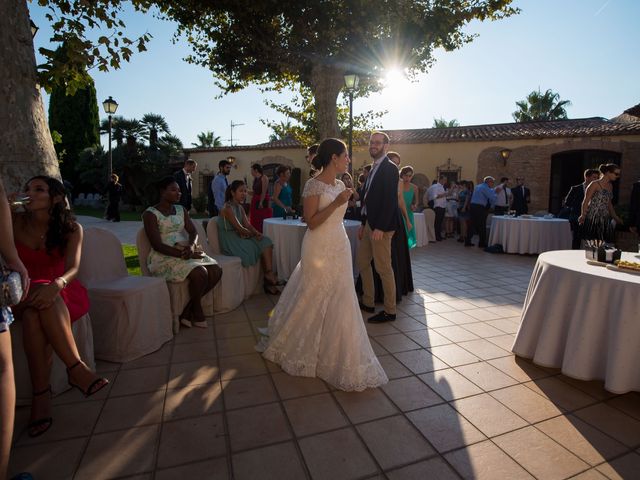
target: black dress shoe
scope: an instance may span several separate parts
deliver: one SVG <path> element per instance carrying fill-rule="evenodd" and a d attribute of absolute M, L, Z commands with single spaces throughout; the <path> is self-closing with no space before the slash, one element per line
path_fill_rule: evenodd
<path fill-rule="evenodd" d="M 382 311 L 377 314 L 369 318 L 368 321 L 370 323 L 382 323 L 390 321 L 395 321 L 396 319 L 396 314 L 389 314 L 384 311 Z"/>
<path fill-rule="evenodd" d="M 359 302 L 359 305 L 360 309 L 364 311 L 369 313 L 373 313 L 375 312 L 375 308 L 374 307 L 370 307 L 365 305 L 361 302 Z"/>

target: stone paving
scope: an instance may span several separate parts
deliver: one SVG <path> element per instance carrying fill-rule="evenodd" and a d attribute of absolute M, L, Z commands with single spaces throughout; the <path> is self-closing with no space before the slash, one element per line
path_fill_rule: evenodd
<path fill-rule="evenodd" d="M 603 390 L 601 382 L 577 381 L 513 356 L 510 352 L 535 256 L 491 255 L 449 240 L 411 251 L 416 291 L 399 304 L 398 319 L 392 323 L 367 326 L 373 347 L 391 381 L 382 388 L 361 393 L 338 392 L 320 380 L 291 377 L 253 351 L 258 332 L 275 300 L 265 295 L 254 296 L 235 311 L 209 319 L 209 329 L 183 330 L 159 351 L 127 364 L 98 362 L 99 371 L 111 380 L 110 386 L 91 399 L 83 399 L 77 391 L 69 391 L 54 399 L 54 425 L 45 435 L 32 440 L 24 432 L 30 410 L 18 408 L 10 472 L 29 471 L 42 479 L 272 479 L 508 479 L 521 478 L 562 479 L 640 478 L 640 394 L 614 395 Z M 82 220 L 85 225 L 115 229 L 124 243 L 134 243 L 139 222 L 112 223 Z"/>

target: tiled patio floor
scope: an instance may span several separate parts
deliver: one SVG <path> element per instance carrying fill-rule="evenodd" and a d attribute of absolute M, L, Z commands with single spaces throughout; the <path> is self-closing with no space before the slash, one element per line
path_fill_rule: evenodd
<path fill-rule="evenodd" d="M 489 254 L 448 241 L 412 251 L 416 292 L 401 303 L 397 322 L 367 326 L 375 350 L 391 380 L 385 387 L 356 394 L 335 391 L 320 380 L 289 377 L 254 351 L 257 326 L 263 326 L 273 300 L 265 295 L 253 297 L 236 311 L 210 319 L 208 330 L 185 330 L 156 353 L 124 365 L 99 362 L 99 370 L 112 380 L 109 388 L 87 401 L 77 392 L 68 392 L 55 399 L 53 428 L 42 437 L 30 440 L 25 432 L 29 408 L 18 408 L 11 472 L 30 471 L 39 479 L 264 479 L 429 479 L 474 478 L 485 479 L 640 478 L 640 394 L 612 395 L 603 390 L 601 382 L 580 382 L 514 357 L 509 350 L 518 326 L 520 312 L 535 257 Z"/>

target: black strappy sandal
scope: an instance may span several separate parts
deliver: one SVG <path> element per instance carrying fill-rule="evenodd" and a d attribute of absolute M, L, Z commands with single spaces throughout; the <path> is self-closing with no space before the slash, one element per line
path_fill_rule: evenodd
<path fill-rule="evenodd" d="M 32 421 L 28 423 L 27 430 L 29 437 L 34 438 L 39 436 L 43 434 L 51 428 L 52 424 L 52 417 L 44 417 Z M 51 384 L 44 390 L 37 392 L 33 392 L 33 397 L 37 397 L 46 394 L 51 394 Z"/>
<path fill-rule="evenodd" d="M 87 397 L 91 396 L 99 391 L 106 386 L 109 382 L 106 378 L 98 377 L 90 384 L 86 390 L 84 390 L 78 385 L 71 382 L 70 378 L 68 378 L 68 384 L 72 387 L 76 388 L 83 393 L 84 396 Z M 66 369 L 68 377 L 73 369 L 84 363 L 80 360 L 74 364 Z"/>

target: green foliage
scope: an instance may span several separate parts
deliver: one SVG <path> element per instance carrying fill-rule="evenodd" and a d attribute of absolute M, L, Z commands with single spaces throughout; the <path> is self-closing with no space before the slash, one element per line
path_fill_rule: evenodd
<path fill-rule="evenodd" d="M 168 135 L 171 133 L 166 119 L 162 115 L 151 113 L 146 113 L 140 122 L 142 128 L 142 132 L 151 147 L 157 147 L 158 141 L 158 133 Z"/>
<path fill-rule="evenodd" d="M 434 118 L 433 127 L 431 128 L 437 128 L 435 129 L 444 128 L 458 127 L 460 126 L 459 122 L 455 119 L 448 121 L 442 118 L 437 118 L 439 119 Z"/>
<path fill-rule="evenodd" d="M 570 100 L 560 100 L 560 95 L 549 89 L 543 94 L 538 88 L 538 91 L 532 91 L 524 100 L 515 102 L 518 108 L 512 115 L 516 122 L 537 121 L 548 121 L 568 118 L 565 107 L 571 105 Z"/>
<path fill-rule="evenodd" d="M 197 136 L 198 143 L 192 143 L 193 146 L 197 148 L 211 148 L 218 147 L 222 146 L 221 137 L 215 135 L 213 131 L 207 131 L 205 132 L 200 132 Z"/>
<path fill-rule="evenodd" d="M 197 211 L 196 212 L 203 214 L 207 207 L 207 199 L 206 195 L 202 194 L 192 199 L 193 208 Z"/>

